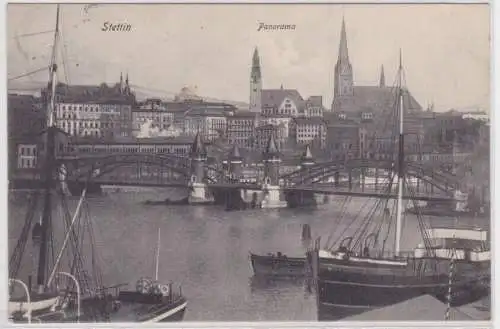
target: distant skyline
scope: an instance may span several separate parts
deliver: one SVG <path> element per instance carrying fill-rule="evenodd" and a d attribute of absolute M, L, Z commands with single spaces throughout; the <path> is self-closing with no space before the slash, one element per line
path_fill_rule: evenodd
<path fill-rule="evenodd" d="M 314 95 L 322 95 L 324 107 L 329 108 L 333 97 L 333 78 L 334 66 L 337 59 L 342 17 L 345 17 L 350 60 L 353 67 L 355 85 L 378 85 L 381 64 L 385 70 L 386 82 L 389 86 L 394 80 L 398 63 L 399 49 L 402 48 L 407 86 L 424 108 L 433 101 L 436 110 L 443 111 L 453 108 L 478 107 L 490 111 L 490 7 L 486 4 L 368 4 L 364 5 L 318 4 L 99 4 L 85 11 L 85 4 L 63 4 L 62 8 L 62 29 L 65 60 L 61 67 L 60 81 L 79 84 L 117 83 L 121 72 L 129 74 L 131 84 L 168 92 L 178 92 L 183 86 L 196 86 L 200 96 L 248 102 L 251 59 L 254 48 L 258 46 L 262 67 L 263 85 L 265 89 L 281 88 L 297 89 L 304 98 Z M 53 34 L 46 33 L 35 36 L 15 38 L 20 35 L 54 29 L 56 4 L 9 4 L 7 10 L 8 78 L 48 65 Z M 101 30 L 106 22 L 131 24 L 131 31 L 105 32 Z M 43 72 L 16 81 L 16 85 L 45 81 L 49 73 Z M 276 25 L 294 25 L 294 29 L 257 31 L 260 23 Z"/>

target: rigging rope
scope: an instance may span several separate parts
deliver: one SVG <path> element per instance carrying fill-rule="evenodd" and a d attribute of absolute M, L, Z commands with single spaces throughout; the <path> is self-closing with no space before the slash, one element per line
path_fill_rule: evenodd
<path fill-rule="evenodd" d="M 35 216 L 35 212 L 38 204 L 38 200 L 41 192 L 38 190 L 29 194 L 30 202 L 25 218 L 25 223 L 22 229 L 20 236 L 17 241 L 16 245 L 9 261 L 9 278 L 16 278 L 18 274 L 29 236 L 31 230 L 33 225 L 33 220 Z"/>
<path fill-rule="evenodd" d="M 343 218 L 347 210 L 347 206 L 348 202 L 346 202 L 352 198 L 349 196 L 345 196 L 341 206 L 341 210 L 339 215 L 335 221 L 333 226 L 334 228 L 338 227 L 338 226 Z M 324 245 L 326 250 L 327 249 L 330 244 L 330 242 L 333 237 L 334 233 L 331 231 L 329 235 L 327 240 Z"/>
<path fill-rule="evenodd" d="M 455 260 L 454 262 L 455 256 L 455 248 L 453 248 L 452 253 L 450 260 L 449 269 L 448 291 L 447 298 L 447 306 L 445 314 L 445 321 L 451 320 L 450 319 L 450 313 L 452 298 L 452 289 L 453 279 L 455 268 Z"/>
<path fill-rule="evenodd" d="M 385 248 L 390 234 L 392 225 L 396 216 L 395 217 L 396 210 L 397 212 L 397 207 L 396 203 L 393 203 L 392 210 L 392 212 L 390 212 L 389 217 L 390 219 L 387 228 L 386 234 L 382 244 L 382 248 L 380 252 L 381 254 L 381 256 L 383 256 L 385 252 Z"/>
<path fill-rule="evenodd" d="M 420 208 L 415 199 L 415 194 L 410 184 L 407 183 L 406 186 L 411 198 L 413 202 L 413 205 L 416 210 L 417 220 L 419 229 L 422 235 L 423 240 L 425 248 L 432 253 L 431 254 L 431 255 L 435 254 L 435 252 L 432 247 L 429 234 L 428 231 L 429 228 L 425 223 L 420 211 L 419 210 Z"/>
<path fill-rule="evenodd" d="M 44 34 L 50 33 L 54 33 L 56 31 L 54 30 L 46 30 L 48 31 L 44 31 L 28 33 L 17 35 L 13 38 L 17 38 L 33 36 Z"/>
<path fill-rule="evenodd" d="M 380 198 L 381 199 L 378 199 L 373 208 L 369 213 L 365 219 L 365 220 L 362 225 L 358 230 L 359 234 L 357 239 L 356 239 L 352 248 L 352 250 L 354 250 L 359 246 L 361 242 L 367 235 L 365 236 L 372 219 L 374 216 L 377 210 L 385 201 L 386 205 L 388 201 L 389 200 Z M 389 185 L 387 189 L 387 193 L 389 196 L 392 191 L 392 184 L 390 184 Z M 382 223 L 383 221 L 383 217 L 381 222 Z M 391 182 L 392 183 L 392 179 Z"/>
<path fill-rule="evenodd" d="M 28 76 L 33 75 L 40 72 L 47 70 L 49 70 L 49 69 L 48 65 L 47 67 L 43 67 L 36 70 L 19 75 L 11 78 L 8 78 L 8 81 L 12 81 L 15 80 Z"/>
<path fill-rule="evenodd" d="M 344 235 L 347 230 L 352 227 L 352 226 L 356 221 L 359 216 L 362 212 L 369 204 L 371 200 L 371 198 L 368 198 L 368 201 L 361 207 L 359 211 L 352 221 L 351 222 L 341 233 L 335 241 L 334 240 L 332 244 L 329 249 L 330 250 L 332 250 L 336 244 L 340 242 L 341 240 L 345 238 Z"/>

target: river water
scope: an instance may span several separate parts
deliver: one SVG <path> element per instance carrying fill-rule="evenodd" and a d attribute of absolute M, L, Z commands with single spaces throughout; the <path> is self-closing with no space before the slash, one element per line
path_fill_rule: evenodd
<path fill-rule="evenodd" d="M 353 222 L 348 215 L 339 221 L 343 197 L 331 198 L 329 203 L 320 205 L 315 209 L 252 210 L 229 212 L 217 206 L 148 206 L 141 203 L 146 200 L 179 199 L 185 195 L 185 190 L 159 190 L 113 193 L 89 197 L 86 201 L 92 217 L 99 262 L 105 286 L 126 282 L 133 283 L 142 276 L 154 276 L 155 251 L 159 227 L 161 231 L 161 247 L 159 269 L 159 280 L 166 282 L 171 280 L 176 284 L 180 284 L 189 304 L 185 317 L 187 321 L 316 321 L 318 317 L 314 292 L 310 292 L 302 282 L 255 280 L 249 260 L 249 252 L 264 253 L 280 251 L 288 255 L 303 255 L 301 236 L 302 224 L 309 224 L 313 237 L 322 236 L 323 243 L 331 232 L 338 234 Z M 10 194 L 9 209 L 9 255 L 21 230 L 27 206 L 26 198 L 21 192 Z M 408 214 L 405 219 L 401 248 L 411 250 L 419 241 L 416 218 Z M 346 209 L 347 214 L 357 214 L 368 199 L 355 199 Z M 433 218 L 429 219 L 432 225 L 451 225 L 457 222 L 452 218 Z M 487 220 L 466 219 L 466 224 L 487 225 Z M 71 211 L 76 207 L 78 198 L 72 197 L 69 202 Z M 345 233 L 353 232 L 357 227 L 350 227 Z M 21 271 L 30 272 L 26 265 Z"/>

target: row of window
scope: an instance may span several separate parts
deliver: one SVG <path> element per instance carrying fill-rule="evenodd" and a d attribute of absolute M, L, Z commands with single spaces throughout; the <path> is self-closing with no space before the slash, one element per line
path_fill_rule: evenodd
<path fill-rule="evenodd" d="M 128 153 L 163 153 L 186 154 L 189 152 L 190 146 L 164 147 L 166 146 L 105 146 L 101 147 L 89 146 L 80 146 L 76 148 L 72 148 L 73 153 L 76 150 L 77 153 L 121 153 L 121 152 Z"/>
<path fill-rule="evenodd" d="M 72 128 L 72 127 L 89 128 L 114 128 L 115 124 L 112 122 L 91 122 L 93 121 L 88 122 L 84 122 L 80 121 L 81 122 L 76 122 L 68 121 L 70 122 L 63 121 L 58 123 L 58 126 L 63 129 L 67 127 Z M 115 126 L 119 126 L 118 124 Z"/>
<path fill-rule="evenodd" d="M 166 121 L 171 121 L 173 120 L 173 116 L 165 116 L 161 117 L 157 116 L 154 117 L 150 116 L 135 116 L 134 119 L 134 121 L 141 122 L 145 122 L 151 120 L 158 122 L 159 121 L 168 122 Z M 163 119 L 163 120 L 160 119 L 164 118 Z"/>
<path fill-rule="evenodd" d="M 228 121 L 227 123 L 227 127 L 237 128 L 240 127 L 249 127 L 253 129 L 254 123 L 253 121 L 247 120 L 236 120 L 234 121 Z"/>
<path fill-rule="evenodd" d="M 22 169 L 29 168 L 35 168 L 36 166 L 36 158 L 34 159 L 29 159 L 21 158 L 19 162 L 18 163 L 18 168 L 24 168 Z"/>
<path fill-rule="evenodd" d="M 61 104 L 57 106 L 60 113 L 60 110 L 65 111 L 71 111 L 92 112 L 107 112 L 105 113 L 113 112 L 117 112 L 119 108 L 123 108 L 122 106 L 114 104 L 110 105 L 102 104 L 104 105 L 67 105 Z M 127 105 L 127 109 L 131 111 L 131 107 Z"/>
<path fill-rule="evenodd" d="M 36 147 L 27 147 L 21 146 L 19 152 L 21 156 L 36 156 L 37 154 L 37 152 Z"/>

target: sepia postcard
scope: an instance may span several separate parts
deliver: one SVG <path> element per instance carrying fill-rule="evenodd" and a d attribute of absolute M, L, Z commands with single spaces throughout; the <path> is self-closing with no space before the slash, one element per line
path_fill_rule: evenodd
<path fill-rule="evenodd" d="M 7 312 L 2 322 L 13 324 L 129 324 L 177 322 L 178 327 L 196 323 L 292 323 L 310 326 L 385 322 L 439 322 L 439 327 L 455 320 L 489 327 L 492 316 L 490 121 L 491 41 L 490 4 L 363 3 L 284 4 L 52 3 L 9 3 L 6 8 L 7 98 L 7 128 L 8 226 L 5 246 L 9 285 L 3 298 Z"/>

